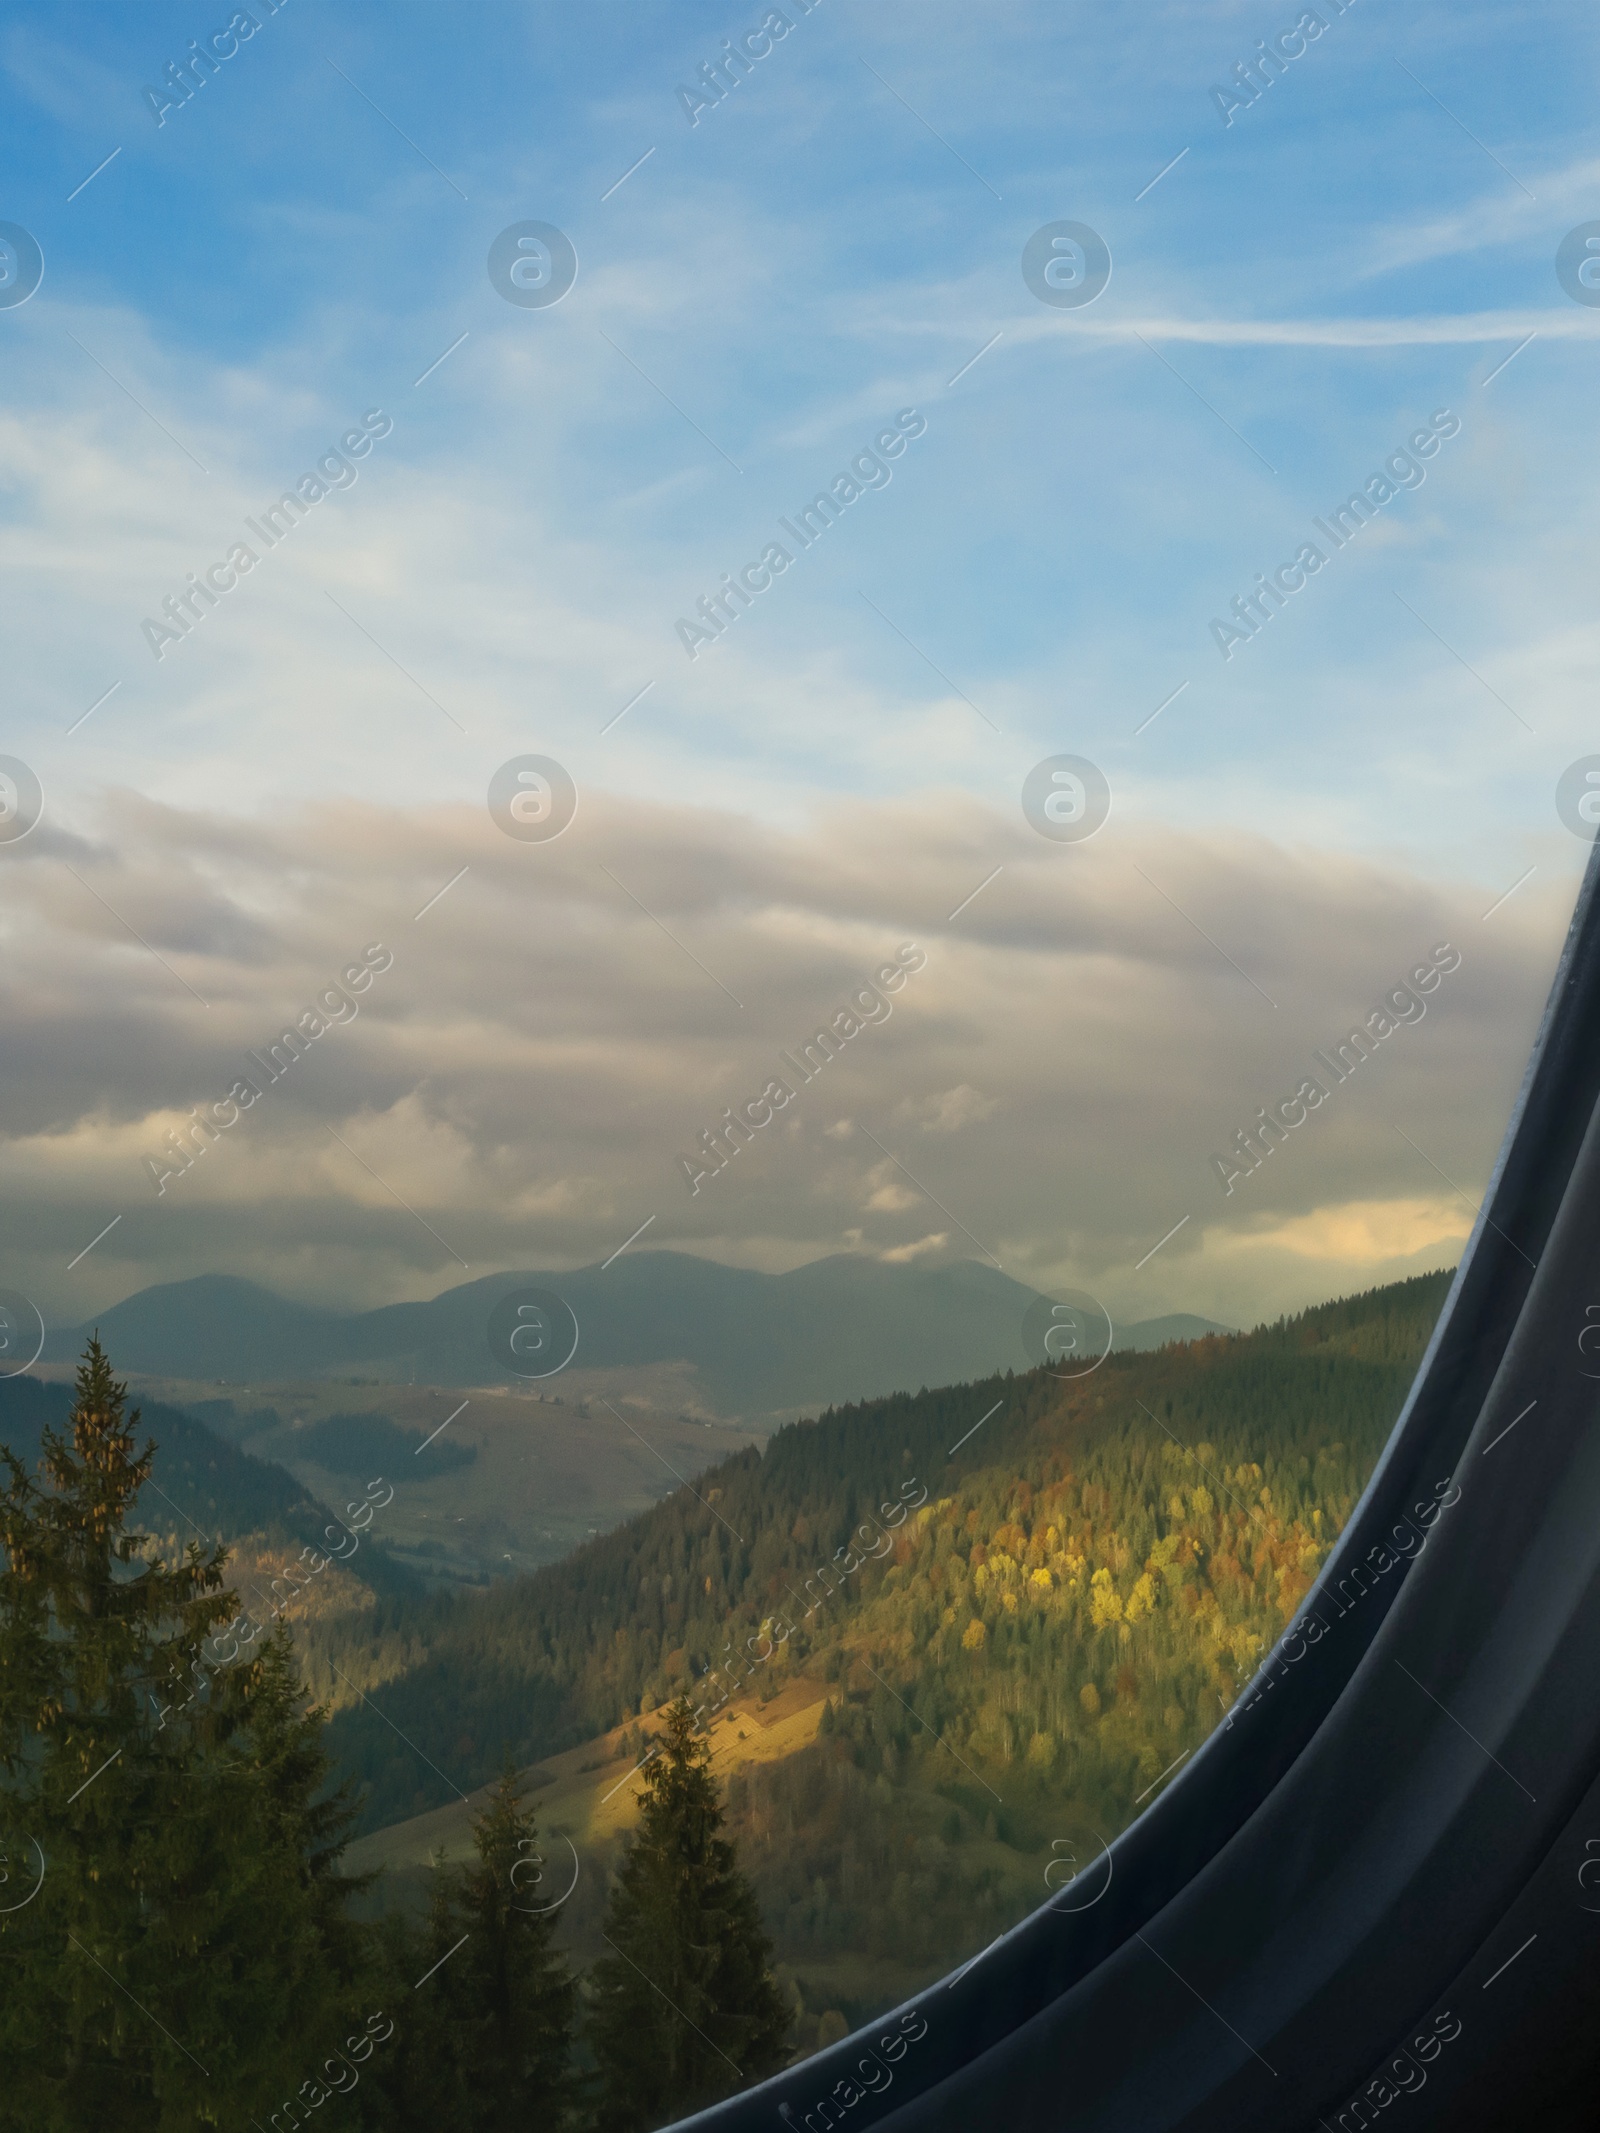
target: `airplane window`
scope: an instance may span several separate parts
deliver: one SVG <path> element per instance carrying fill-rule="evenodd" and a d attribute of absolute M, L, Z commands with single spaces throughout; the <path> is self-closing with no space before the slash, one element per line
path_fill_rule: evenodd
<path fill-rule="evenodd" d="M 0 262 L 9 690 L 0 724 L 0 2064 L 0 2125 L 654 2132 L 664 2126 L 1143 2128 L 1584 2125 L 1600 1854 L 1594 1455 L 1597 969 L 1588 399 L 1600 239 L 1578 17 L 1381 16 L 1341 0 L 1260 16 L 852 7 L 315 12 L 302 0 L 131 14 L 77 1 L 9 23 Z"/>

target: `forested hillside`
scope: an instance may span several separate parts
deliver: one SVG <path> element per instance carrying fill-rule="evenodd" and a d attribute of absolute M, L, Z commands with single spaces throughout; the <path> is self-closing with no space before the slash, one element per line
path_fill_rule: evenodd
<path fill-rule="evenodd" d="M 385 1620 L 399 1619 L 423 1590 L 420 1579 L 369 1537 L 352 1548 L 343 1505 L 330 1508 L 280 1466 L 242 1451 L 196 1417 L 166 1403 L 145 1401 L 140 1413 L 139 1441 L 156 1444 L 152 1473 L 137 1496 L 136 1515 L 142 1530 L 169 1561 L 179 1560 L 191 1543 L 224 1542 L 230 1550 L 230 1578 L 252 1618 L 265 1623 L 275 1610 L 292 1624 L 307 1675 L 322 1696 L 337 1685 L 324 1653 L 331 1625 L 347 1617 L 376 1613 L 381 1595 Z M 9 1448 L 31 1475 L 38 1464 L 44 1428 L 64 1431 L 73 1396 L 68 1385 L 21 1375 L 0 1381 L 0 1445 Z M 329 1559 L 330 1539 L 345 1555 L 339 1563 Z"/>
<path fill-rule="evenodd" d="M 873 1817 L 873 1782 L 931 1758 L 956 1817 L 999 1832 L 1004 1817 L 1059 1819 L 1059 1802 L 1120 1827 L 1140 1792 L 1209 1731 L 1306 1590 L 1352 1507 L 1396 1415 L 1449 1282 L 1442 1272 L 1316 1309 L 1267 1329 L 1145 1355 L 1115 1354 L 1092 1376 L 1063 1383 L 1039 1371 L 852 1406 L 782 1430 L 561 1563 L 479 1597 L 376 1610 L 334 1626 L 334 1658 L 359 1680 L 379 1677 L 379 1647 L 413 1655 L 371 1705 L 340 1713 L 330 1732 L 335 1753 L 369 1786 L 368 1827 L 395 1821 L 485 1781 L 506 1751 L 527 1764 L 653 1709 L 686 1684 L 710 1710 L 730 1692 L 770 1699 L 799 1673 L 833 1685 L 825 1732 L 807 1753 L 753 1777 L 734 1803 L 754 1828 L 810 1825 L 812 1846 L 834 1829 L 840 1849 L 878 1844 L 907 1903 L 924 1909 L 939 1896 L 902 1816 Z M 816 1890 L 794 1889 L 784 1907 L 817 1910 Z"/>

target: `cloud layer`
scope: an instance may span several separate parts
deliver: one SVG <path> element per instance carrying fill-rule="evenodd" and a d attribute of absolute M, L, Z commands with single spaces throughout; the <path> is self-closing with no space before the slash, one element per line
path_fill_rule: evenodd
<path fill-rule="evenodd" d="M 73 1318 L 143 1282 L 224 1266 L 300 1293 L 355 1301 L 424 1294 L 495 1266 L 579 1264 L 606 1256 L 650 1217 L 650 1243 L 777 1267 L 835 1250 L 990 1258 L 1038 1285 L 1084 1283 L 1124 1317 L 1183 1307 L 1239 1318 L 1452 1257 L 1466 1233 L 1536 1023 L 1565 912 L 1530 888 L 1485 920 L 1481 893 L 1341 855 L 1115 823 L 1088 845 L 1060 846 L 957 793 L 833 804 L 786 834 L 729 811 L 669 808 L 587 791 L 571 830 L 551 844 L 514 843 L 478 808 L 329 805 L 270 822 L 115 798 L 101 836 L 42 830 L 5 853 L 9 939 L 0 994 L 10 1053 L 0 1153 L 9 1182 L 2 1279 Z M 1315 1064 L 1443 942 L 1461 963 L 1344 1084 Z M 1327 1101 L 1229 1193 L 1211 1159 L 1310 1074 L 1328 1083 Z M 927 960 L 844 1041 L 836 1021 L 844 1002 L 909 943 Z M 725 1124 L 775 1077 L 793 1092 L 768 1124 L 734 1141 Z M 240 1080 L 259 1093 L 235 1122 L 195 1127 Z M 114 1215 L 122 1218 L 69 1275 L 65 1266 Z M 168 1135 L 203 1149 L 179 1172 Z"/>

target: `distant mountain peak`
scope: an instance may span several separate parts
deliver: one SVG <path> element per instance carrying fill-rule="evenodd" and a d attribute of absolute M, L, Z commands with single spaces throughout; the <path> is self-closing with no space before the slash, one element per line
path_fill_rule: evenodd
<path fill-rule="evenodd" d="M 119 1369 L 172 1378 L 255 1382 L 336 1375 L 356 1368 L 454 1386 L 507 1383 L 487 1344 L 487 1321 L 494 1304 L 521 1286 L 552 1290 L 568 1303 L 580 1323 L 580 1366 L 640 1367 L 680 1361 L 692 1366 L 707 1405 L 726 1416 L 771 1416 L 1029 1367 L 1021 1323 L 1037 1292 L 977 1260 L 900 1265 L 862 1254 L 833 1253 L 778 1275 L 731 1266 L 681 1251 L 660 1249 L 566 1272 L 506 1270 L 458 1285 L 429 1300 L 347 1312 L 295 1302 L 238 1275 L 210 1273 L 141 1290 L 84 1325 L 50 1334 L 45 1359 L 69 1361 L 96 1327 Z M 1187 1313 L 1116 1329 L 1116 1346 L 1146 1348 L 1228 1329 Z"/>

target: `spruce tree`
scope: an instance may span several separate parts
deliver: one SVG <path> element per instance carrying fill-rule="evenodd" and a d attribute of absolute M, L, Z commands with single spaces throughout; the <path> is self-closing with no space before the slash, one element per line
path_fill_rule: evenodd
<path fill-rule="evenodd" d="M 69 1439 L 47 1429 L 38 1481 L 8 1451 L 0 1452 L 0 1850 L 30 1871 L 44 1862 L 36 1892 L 22 1905 L 0 1890 L 0 2123 L 61 2133 L 114 2124 L 121 2133 L 167 2133 L 268 2118 L 287 2096 L 306 2101 L 356 2006 L 357 1941 L 338 1916 L 342 1899 L 331 1865 L 340 1809 L 315 1804 L 323 1774 L 285 1640 L 261 1652 L 217 1635 L 239 1610 L 224 1582 L 225 1549 L 194 1544 L 172 1565 L 130 1523 L 155 1447 L 136 1448 L 125 1392 L 96 1339 L 78 1372 Z"/>
<path fill-rule="evenodd" d="M 519 1801 L 516 1776 L 509 1767 L 471 1829 L 478 1862 L 466 1870 L 446 1868 L 442 1853 L 435 1855 L 426 1919 L 418 1928 L 391 1928 L 392 1961 L 401 1976 L 408 1970 L 401 2049 L 385 2082 L 395 2125 L 408 2133 L 557 2133 L 570 2119 L 578 2097 L 570 2062 L 577 1987 L 564 1960 L 551 1944 L 560 1920 L 551 1876 L 538 1850 L 535 1818 Z"/>
<path fill-rule="evenodd" d="M 766 2077 L 784 2063 L 789 2016 L 770 1969 L 772 1953 L 752 1886 L 738 1866 L 733 1845 L 720 1834 L 724 1817 L 705 1739 L 696 1732 L 692 1707 L 682 1698 L 667 1710 L 657 1752 L 645 1766 L 642 1819 L 613 1886 L 604 1934 L 611 1951 L 594 1965 L 589 2033 L 600 2071 L 599 2133 L 638 2133 L 710 2103 L 744 2083 Z"/>
<path fill-rule="evenodd" d="M 308 1705 L 287 1623 L 280 1621 L 260 1645 L 256 1669 L 247 1679 L 249 1719 L 239 1745 L 260 1787 L 262 1826 L 270 1845 L 293 1861 L 331 1977 L 349 1986 L 368 1974 L 375 1958 L 370 1934 L 351 1919 L 348 1906 L 377 1876 L 351 1876 L 341 1870 L 342 1851 L 360 1810 L 351 1779 L 332 1785 L 333 1762 L 324 1745 L 326 1707 Z"/>
<path fill-rule="evenodd" d="M 401 2013 L 399 2034 L 384 2061 L 375 2068 L 375 2081 L 388 2110 L 380 2122 L 398 2133 L 473 2133 L 472 2066 L 460 2025 L 466 1997 L 457 1990 L 457 1965 L 464 1955 L 459 1873 L 446 1868 L 442 1851 L 433 1856 L 426 1911 L 421 1921 L 392 1915 L 384 1926 L 389 1991 Z"/>
<path fill-rule="evenodd" d="M 550 1945 L 560 1922 L 554 1873 L 538 1850 L 535 1816 L 519 1800 L 515 1774 L 508 1765 L 487 1808 L 472 1823 L 479 1863 L 465 1875 L 458 1910 L 468 1935 L 460 1986 L 477 2012 L 472 2041 L 476 2133 L 524 2133 L 531 2118 L 550 2133 L 564 2120 L 574 2099 L 569 2065 L 577 1989 L 564 1960 Z"/>

